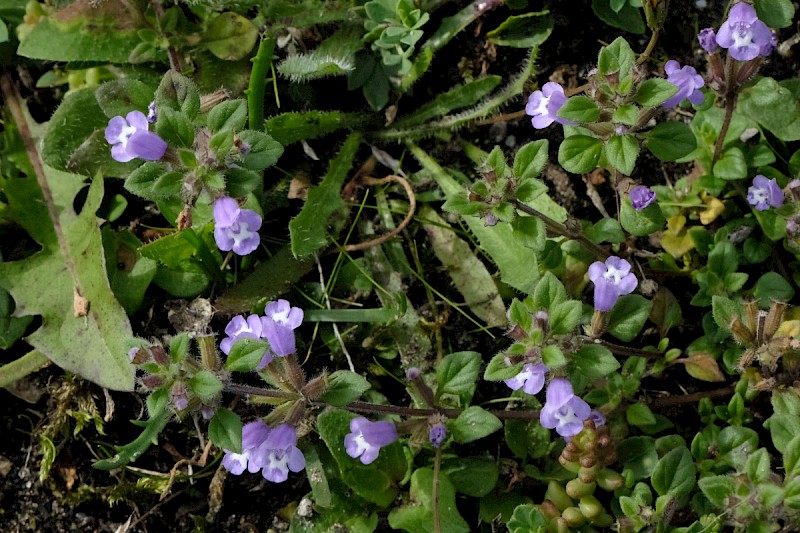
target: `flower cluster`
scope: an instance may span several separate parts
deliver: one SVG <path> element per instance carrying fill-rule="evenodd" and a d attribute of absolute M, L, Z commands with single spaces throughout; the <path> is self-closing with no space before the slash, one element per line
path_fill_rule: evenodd
<path fill-rule="evenodd" d="M 254 251 L 260 245 L 260 237 L 258 233 L 262 223 L 261 217 L 254 211 L 247 209 L 241 209 L 236 201 L 229 197 L 221 197 L 214 201 L 213 212 L 215 223 L 214 235 L 218 248 L 223 251 L 232 251 L 239 255 L 247 255 Z"/>
<path fill-rule="evenodd" d="M 666 108 L 672 108 L 678 106 L 684 99 L 688 99 L 690 103 L 697 105 L 701 104 L 704 98 L 702 93 L 699 89 L 704 86 L 704 79 L 697 73 L 696 69 L 688 65 L 681 67 L 679 63 L 673 59 L 665 63 L 664 68 L 667 77 L 667 81 L 678 88 L 678 92 L 663 103 L 662 106 Z"/>
<path fill-rule="evenodd" d="M 387 421 L 371 422 L 362 416 L 350 420 L 350 432 L 345 437 L 344 442 L 346 453 L 353 458 L 359 458 L 362 463 L 366 465 L 371 463 L 377 459 L 381 447 L 386 446 L 397 440 L 398 434 L 394 424 Z"/>
<path fill-rule="evenodd" d="M 108 143 L 112 145 L 111 152 L 112 158 L 120 162 L 128 162 L 135 158 L 151 161 L 156 161 L 162 158 L 167 148 L 167 143 L 156 134 L 148 131 L 149 124 L 148 119 L 141 111 L 131 111 L 125 117 L 117 116 L 110 119 L 105 131 L 105 137 Z"/>
<path fill-rule="evenodd" d="M 762 175 L 758 175 L 754 178 L 752 186 L 748 187 L 747 202 L 754 206 L 756 210 L 761 211 L 767 210 L 771 207 L 777 208 L 782 206 L 784 202 L 784 195 L 777 183 L 775 179 L 768 179 Z"/>
<path fill-rule="evenodd" d="M 298 472 L 304 470 L 306 461 L 302 453 L 296 446 L 297 437 L 295 428 L 287 424 L 283 424 L 271 429 L 261 419 L 247 424 L 242 429 L 242 453 L 236 453 L 226 449 L 222 462 L 224 468 L 234 475 L 240 475 L 246 468 L 251 474 L 260 471 L 266 480 L 278 483 L 287 480 L 289 471 Z"/>
<path fill-rule="evenodd" d="M 748 61 L 760 56 L 767 56 L 773 51 L 776 45 L 776 37 L 763 21 L 759 20 L 755 10 L 751 5 L 741 2 L 736 4 L 731 8 L 727 19 L 716 34 L 712 28 L 702 29 L 698 35 L 698 39 L 702 48 L 710 54 L 716 52 L 718 46 L 727 49 L 729 54 L 735 59 L 741 61 Z"/>
<path fill-rule="evenodd" d="M 242 338 L 265 339 L 270 345 L 270 349 L 266 351 L 257 369 L 261 370 L 269 364 L 274 357 L 284 357 L 295 352 L 296 346 L 294 330 L 302 324 L 304 314 L 301 308 L 291 306 L 287 300 L 281 300 L 270 302 L 265 306 L 265 316 L 251 315 L 246 318 L 241 315 L 234 316 L 225 328 L 227 337 L 220 342 L 220 349 L 227 355 L 236 341 Z"/>
<path fill-rule="evenodd" d="M 567 101 L 563 88 L 557 83 L 553 82 L 549 82 L 544 84 L 541 90 L 534 91 L 529 98 L 525 108 L 526 114 L 532 117 L 532 124 L 535 129 L 542 129 L 548 127 L 554 122 L 565 125 L 576 125 L 575 122 L 559 117 L 557 114 L 560 109 Z"/>
<path fill-rule="evenodd" d="M 631 293 L 639 283 L 636 277 L 631 271 L 631 264 L 624 259 L 612 256 L 604 262 L 597 261 L 591 264 L 588 271 L 590 280 L 594 283 L 594 306 L 597 311 L 607 312 L 611 310 L 620 296 Z"/>

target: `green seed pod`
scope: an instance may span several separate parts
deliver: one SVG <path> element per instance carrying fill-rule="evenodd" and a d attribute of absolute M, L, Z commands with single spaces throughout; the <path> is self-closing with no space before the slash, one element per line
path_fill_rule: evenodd
<path fill-rule="evenodd" d="M 592 483 L 596 481 L 597 473 L 597 468 L 593 467 L 587 468 L 582 466 L 578 473 L 578 479 L 584 483 Z"/>
<path fill-rule="evenodd" d="M 585 496 L 592 495 L 595 489 L 596 485 L 594 482 L 586 483 L 578 479 L 573 479 L 568 482 L 566 486 L 566 493 L 572 498 L 579 499 Z"/>
<path fill-rule="evenodd" d="M 608 468 L 604 468 L 598 473 L 597 480 L 598 485 L 603 489 L 607 491 L 612 491 L 617 490 L 625 485 L 625 480 L 620 474 Z"/>
<path fill-rule="evenodd" d="M 545 499 L 551 501 L 560 511 L 574 505 L 572 500 L 562 485 L 555 481 L 549 481 L 545 495 Z"/>
<path fill-rule="evenodd" d="M 570 507 L 562 511 L 562 517 L 569 527 L 577 527 L 582 525 L 586 523 L 586 518 L 577 507 Z"/>
<path fill-rule="evenodd" d="M 580 499 L 578 507 L 583 516 L 592 521 L 603 513 L 604 509 L 602 505 L 593 495 L 589 495 Z"/>

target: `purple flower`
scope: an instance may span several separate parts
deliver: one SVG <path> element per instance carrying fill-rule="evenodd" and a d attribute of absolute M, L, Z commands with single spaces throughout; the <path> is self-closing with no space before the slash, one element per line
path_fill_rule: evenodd
<path fill-rule="evenodd" d="M 515 377 L 503 381 L 510 388 L 515 391 L 521 388 L 526 394 L 534 395 L 541 391 L 544 386 L 545 378 L 545 373 L 550 369 L 541 363 L 534 364 L 528 362 Z"/>
<path fill-rule="evenodd" d="M 398 436 L 396 428 L 393 423 L 386 421 L 371 422 L 362 416 L 350 420 L 350 433 L 345 436 L 344 442 L 346 453 L 353 458 L 359 458 L 363 464 L 370 464 L 377 458 L 381 447 L 386 446 L 397 440 Z"/>
<path fill-rule="evenodd" d="M 637 278 L 630 272 L 631 266 L 629 262 L 623 259 L 612 256 L 607 259 L 605 263 L 597 261 L 590 265 L 588 272 L 590 280 L 594 283 L 594 305 L 596 310 L 605 312 L 612 309 L 619 296 L 631 293 L 636 287 L 638 283 Z"/>
<path fill-rule="evenodd" d="M 551 381 L 546 392 L 546 402 L 540 413 L 540 423 L 547 429 L 556 429 L 557 433 L 563 437 L 571 437 L 581 432 L 583 428 L 583 421 L 590 416 L 590 406 L 582 399 L 574 395 L 573 389 L 569 381 L 564 378 L 556 378 Z"/>
<path fill-rule="evenodd" d="M 629 195 L 633 207 L 636 211 L 640 211 L 652 204 L 656 197 L 656 193 L 644 185 L 639 185 L 630 190 Z"/>
<path fill-rule="evenodd" d="M 720 47 L 728 49 L 729 54 L 735 59 L 742 61 L 746 61 L 768 54 L 772 51 L 773 35 L 765 23 L 758 19 L 754 8 L 743 2 L 739 2 L 731 8 L 728 18 L 721 26 L 715 40 Z"/>
<path fill-rule="evenodd" d="M 189 400 L 187 394 L 187 389 L 185 384 L 180 381 L 176 381 L 170 389 L 170 401 L 177 411 L 185 410 L 188 406 Z"/>
<path fill-rule="evenodd" d="M 304 314 L 301 308 L 291 306 L 287 300 L 280 300 L 267 303 L 265 310 L 265 316 L 261 318 L 262 330 L 262 337 L 266 338 L 270 345 L 271 355 L 283 357 L 295 352 L 295 337 L 294 330 L 302 324 Z"/>
<path fill-rule="evenodd" d="M 157 121 L 158 115 L 155 101 L 152 101 L 148 106 L 148 112 L 146 116 L 148 123 L 152 124 Z"/>
<path fill-rule="evenodd" d="M 667 81 L 678 87 L 678 92 L 663 103 L 662 106 L 666 108 L 671 108 L 680 104 L 684 99 L 688 99 L 691 103 L 697 105 L 703 103 L 703 93 L 698 89 L 704 85 L 704 80 L 693 67 L 687 65 L 681 68 L 679 63 L 674 60 L 670 60 L 665 64 L 664 69 L 667 76 Z"/>
<path fill-rule="evenodd" d="M 576 123 L 566 119 L 557 116 L 559 109 L 563 106 L 567 99 L 562 88 L 558 83 L 553 82 L 549 82 L 543 85 L 542 90 L 534 91 L 529 98 L 525 110 L 528 115 L 532 116 L 532 124 L 534 128 L 539 129 L 546 128 L 554 122 L 567 125 L 576 125 Z"/>
<path fill-rule="evenodd" d="M 264 443 L 270 431 L 268 426 L 261 419 L 244 425 L 242 429 L 242 453 L 236 453 L 226 449 L 222 462 L 224 468 L 234 475 L 240 475 L 246 468 L 251 473 L 257 472 L 260 468 L 257 463 L 251 460 L 253 454 L 260 445 Z"/>
<path fill-rule="evenodd" d="M 263 477 L 269 481 L 278 483 L 288 480 L 288 471 L 298 472 L 304 469 L 306 462 L 302 453 L 296 446 L 297 437 L 295 428 L 284 423 L 269 431 L 265 439 L 252 454 L 250 460 L 254 463 L 253 468 L 261 469 Z"/>
<path fill-rule="evenodd" d="M 713 28 L 705 28 L 699 32 L 697 37 L 700 44 L 703 49 L 709 54 L 713 54 L 718 48 L 716 38 L 716 34 Z"/>
<path fill-rule="evenodd" d="M 768 179 L 762 175 L 757 175 L 753 181 L 753 185 L 748 188 L 747 201 L 754 206 L 756 210 L 763 211 L 773 207 L 777 208 L 782 206 L 784 202 L 784 194 L 777 184 L 775 179 Z"/>
<path fill-rule="evenodd" d="M 127 162 L 135 158 L 139 158 L 151 161 L 156 161 L 162 158 L 167 148 L 167 143 L 156 134 L 148 131 L 148 120 L 141 111 L 131 111 L 126 117 L 116 116 L 110 119 L 105 131 L 105 137 L 108 143 L 112 145 L 111 153 L 114 160 L 121 162 Z"/>
<path fill-rule="evenodd" d="M 219 249 L 223 251 L 232 251 L 239 255 L 247 255 L 254 251 L 260 244 L 260 237 L 258 233 L 262 223 L 262 219 L 256 212 L 246 209 L 241 209 L 236 201 L 228 197 L 220 197 L 214 202 L 213 211 L 215 222 L 214 236 Z"/>
<path fill-rule="evenodd" d="M 261 337 L 262 330 L 260 317 L 256 315 L 249 315 L 246 320 L 242 315 L 237 315 L 230 320 L 225 329 L 227 337 L 220 342 L 220 348 L 226 355 L 229 354 L 234 343 L 241 338 L 248 338 L 257 339 Z"/>
<path fill-rule="evenodd" d="M 431 445 L 435 448 L 439 448 L 445 440 L 446 436 L 446 428 L 445 424 L 441 423 L 437 423 L 430 428 L 429 433 L 429 438 Z"/>
<path fill-rule="evenodd" d="M 600 412 L 596 410 L 592 410 L 589 415 L 588 418 L 594 422 L 595 428 L 603 426 L 606 424 L 606 419 L 604 415 Z"/>

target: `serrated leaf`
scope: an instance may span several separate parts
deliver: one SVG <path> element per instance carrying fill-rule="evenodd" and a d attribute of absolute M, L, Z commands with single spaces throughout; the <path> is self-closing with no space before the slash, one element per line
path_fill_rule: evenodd
<path fill-rule="evenodd" d="M 784 28 L 790 26 L 795 14 L 795 8 L 793 3 L 789 0 L 755 0 L 754 5 L 758 18 L 772 28 Z"/>
<path fill-rule="evenodd" d="M 411 114 L 401 118 L 394 123 L 395 127 L 406 127 L 421 124 L 429 120 L 446 115 L 454 110 L 473 105 L 492 91 L 503 79 L 499 76 L 488 76 L 457 86 L 444 93 L 438 95 L 430 102 L 422 106 Z"/>
<path fill-rule="evenodd" d="M 244 128 L 247 120 L 247 105 L 245 100 L 241 99 L 235 99 L 222 102 L 213 107 L 209 112 L 206 122 L 208 128 L 215 132 L 218 132 L 226 129 L 233 132 L 237 132 Z"/>
<path fill-rule="evenodd" d="M 652 475 L 652 485 L 659 495 L 669 495 L 675 497 L 683 497 L 689 494 L 696 483 L 695 465 L 690 452 L 684 445 L 670 451 L 659 460 Z"/>
<path fill-rule="evenodd" d="M 457 352 L 448 355 L 443 358 L 436 371 L 437 383 L 436 395 L 451 394 L 463 397 L 469 401 L 476 387 L 481 365 L 481 355 L 476 352 Z"/>
<path fill-rule="evenodd" d="M 310 255 L 319 250 L 328 244 L 327 227 L 328 221 L 335 212 L 344 208 L 345 204 L 340 195 L 344 180 L 349 172 L 361 140 L 359 134 L 351 134 L 335 159 L 331 161 L 328 172 L 320 185 L 310 190 L 308 194 L 308 198 L 300 213 L 289 224 L 292 251 L 295 257 L 302 258 Z"/>
<path fill-rule="evenodd" d="M 221 407 L 216 409 L 214 416 L 209 423 L 208 434 L 211 441 L 219 448 L 237 453 L 241 453 L 242 449 L 242 422 L 239 416 L 229 409 Z"/>
<path fill-rule="evenodd" d="M 371 388 L 369 382 L 362 376 L 354 372 L 340 370 L 332 373 L 327 379 L 328 386 L 322 397 L 324 402 L 335 407 L 343 407 L 352 402 L 359 399 L 363 393 Z"/>
<path fill-rule="evenodd" d="M 578 174 L 588 173 L 596 168 L 603 148 L 603 144 L 600 140 L 590 136 L 584 135 L 574 135 L 564 139 L 559 147 L 558 156 L 558 161 L 567 171 Z"/>
<path fill-rule="evenodd" d="M 551 34 L 553 27 L 553 18 L 548 10 L 538 12 L 534 12 L 510 16 L 496 28 L 486 34 L 489 41 L 497 45 L 521 48 L 530 48 L 542 44 Z"/>
<path fill-rule="evenodd" d="M 550 272 L 546 272 L 540 279 L 536 286 L 533 296 L 533 304 L 535 309 L 543 309 L 548 310 L 553 306 L 557 305 L 566 300 L 567 296 L 565 286 Z"/>
<path fill-rule="evenodd" d="M 466 409 L 454 420 L 448 424 L 448 428 L 453 437 L 456 442 L 463 443 L 471 442 L 487 436 L 493 433 L 502 427 L 502 423 L 496 416 L 477 406 L 471 406 Z"/>
<path fill-rule="evenodd" d="M 86 12 L 92 15 L 76 14 L 76 10 L 72 8 L 72 13 L 68 12 L 69 7 L 63 9 L 55 15 L 41 18 L 28 35 L 20 44 L 17 53 L 21 56 L 52 61 L 92 61 L 118 63 L 127 63 L 129 56 L 141 41 L 137 34 L 138 30 L 137 24 L 144 22 L 140 14 L 127 2 L 105 2 L 96 5 Z M 166 59 L 166 52 L 157 51 L 153 59 L 158 60 Z"/>
<path fill-rule="evenodd" d="M 203 43 L 213 55 L 224 60 L 237 60 L 246 56 L 253 48 L 258 37 L 258 28 L 248 19 L 234 12 L 222 12 L 211 20 L 206 31 L 202 37 Z"/>
<path fill-rule="evenodd" d="M 271 137 L 284 146 L 303 140 L 310 140 L 344 128 L 357 128 L 363 124 L 364 116 L 351 113 L 344 113 L 340 111 L 322 111 L 313 110 L 305 112 L 297 113 L 298 112 L 280 114 L 265 121 L 265 130 Z"/>
<path fill-rule="evenodd" d="M 41 191 L 34 178 L 0 178 L 0 183 L 8 200 L 8 214 L 42 245 L 42 250 L 23 260 L 0 264 L 0 286 L 11 294 L 16 304 L 16 316 L 41 315 L 43 322 L 41 327 L 26 338 L 27 343 L 39 350 L 60 367 L 78 374 L 95 383 L 114 390 L 133 390 L 135 369 L 128 360 L 127 352 L 134 342 L 128 316 L 112 294 L 106 275 L 101 235 L 95 216 L 103 196 L 103 178 L 96 176 L 89 187 L 87 198 L 80 213 L 73 211 L 74 198 L 83 187 L 83 177 L 56 170 L 45 165 L 44 172 L 52 197 L 64 240 L 60 242 L 47 213 Z M 84 298 L 87 307 L 85 316 L 75 316 L 76 294 Z M 47 280 L 46 291 L 42 284 L 43 280 Z"/>
<path fill-rule="evenodd" d="M 547 161 L 548 155 L 548 143 L 547 139 L 541 139 L 524 145 L 516 152 L 513 164 L 513 173 L 516 178 L 523 181 L 537 177 L 542 171 Z"/>
<path fill-rule="evenodd" d="M 625 175 L 631 175 L 633 171 L 639 152 L 639 145 L 633 135 L 613 135 L 607 142 L 604 148 L 604 153 L 609 163 L 615 168 Z"/>
<path fill-rule="evenodd" d="M 434 476 L 432 468 L 425 467 L 415 470 L 411 477 L 410 497 L 411 501 L 407 504 L 393 509 L 388 516 L 389 524 L 392 528 L 419 533 L 434 533 L 433 496 L 433 490 Z M 440 474 L 438 481 L 438 500 L 439 522 L 441 530 L 450 533 L 468 533 L 470 528 L 459 513 L 456 505 L 455 490 L 452 483 L 446 475 Z"/>
<path fill-rule="evenodd" d="M 489 227 L 485 226 L 483 220 L 474 216 L 467 216 L 463 219 L 478 239 L 481 246 L 492 258 L 500 270 L 502 281 L 519 290 L 526 293 L 532 292 L 538 279 L 537 258 L 535 252 L 527 248 L 515 238 L 511 227 L 506 224 L 499 224 Z M 434 178 L 447 197 L 466 196 L 466 190 L 455 180 L 429 155 L 414 144 L 409 144 L 410 149 L 419 162 Z"/>
<path fill-rule="evenodd" d="M 650 312 L 652 302 L 641 296 L 636 294 L 628 294 L 620 297 L 617 302 L 608 315 L 608 332 L 618 339 L 624 342 L 628 342 L 634 339 L 638 335 L 645 323 Z"/>
<path fill-rule="evenodd" d="M 610 351 L 600 345 L 592 344 L 588 344 L 581 347 L 575 354 L 571 362 L 575 369 L 587 378 L 592 379 L 604 377 L 610 374 L 620 368 L 620 364 Z"/>
<path fill-rule="evenodd" d="M 575 122 L 581 122 L 588 123 L 596 121 L 600 114 L 600 110 L 596 103 L 588 97 L 583 95 L 577 95 L 569 98 L 558 111 L 557 115 L 562 118 Z"/>
<path fill-rule="evenodd" d="M 521 363 L 514 365 L 509 365 L 506 361 L 506 355 L 501 353 L 493 357 L 490 361 L 484 373 L 483 379 L 489 381 L 499 381 L 512 378 L 520 372 L 523 366 Z"/>
<path fill-rule="evenodd" d="M 644 106 L 654 107 L 660 105 L 676 94 L 679 89 L 676 85 L 666 80 L 658 78 L 650 78 L 640 85 L 635 97 L 636 102 Z"/>
<path fill-rule="evenodd" d="M 269 348 L 269 343 L 264 340 L 244 337 L 235 341 L 227 356 L 225 364 L 225 368 L 230 371 L 248 372 L 255 369 Z"/>
<path fill-rule="evenodd" d="M 432 221 L 422 225 L 435 254 L 445 268 L 454 284 L 473 313 L 490 326 L 502 325 L 506 323 L 505 308 L 493 278 L 482 261 L 476 257 L 469 245 L 459 237 L 439 215 L 430 206 L 424 206 L 418 211 L 423 220 Z"/>
<path fill-rule="evenodd" d="M 660 123 L 646 134 L 645 139 L 645 146 L 658 158 L 663 161 L 675 161 L 685 156 L 694 151 L 697 146 L 697 141 L 693 132 L 689 126 L 683 123 L 672 121 L 668 121 Z"/>

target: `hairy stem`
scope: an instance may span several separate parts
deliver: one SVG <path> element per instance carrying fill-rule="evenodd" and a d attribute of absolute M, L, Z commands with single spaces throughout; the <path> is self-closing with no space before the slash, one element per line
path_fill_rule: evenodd
<path fill-rule="evenodd" d="M 543 221 L 547 229 L 552 233 L 566 237 L 577 241 L 584 245 L 587 249 L 599 258 L 604 260 L 611 256 L 606 250 L 588 240 L 583 234 L 575 234 L 569 231 L 567 227 L 560 223 L 552 219 L 535 209 L 515 199 L 509 202 L 517 209 L 529 215 L 538 217 Z"/>
<path fill-rule="evenodd" d="M 448 418 L 457 418 L 463 411 L 462 409 L 448 408 L 417 408 L 378 404 L 373 404 L 368 402 L 354 401 L 345 406 L 348 410 L 359 413 L 372 414 L 393 414 L 410 417 L 426 417 L 436 414 L 440 414 Z M 301 399 L 298 394 L 259 387 L 230 383 L 226 383 L 224 389 L 225 391 L 240 395 L 246 395 L 293 400 Z M 518 411 L 496 410 L 488 410 L 488 412 L 501 419 L 528 420 L 535 420 L 539 418 L 539 411 L 535 410 Z M 309 402 L 310 406 L 320 408 L 329 407 L 325 402 Z"/>
<path fill-rule="evenodd" d="M 736 82 L 736 62 L 729 54 L 726 60 L 725 79 L 726 77 L 725 114 L 719 135 L 716 143 L 712 163 L 712 169 L 706 169 L 711 172 L 715 163 L 719 160 L 722 150 L 725 138 L 727 134 L 735 107 L 738 95 L 738 85 Z"/>

